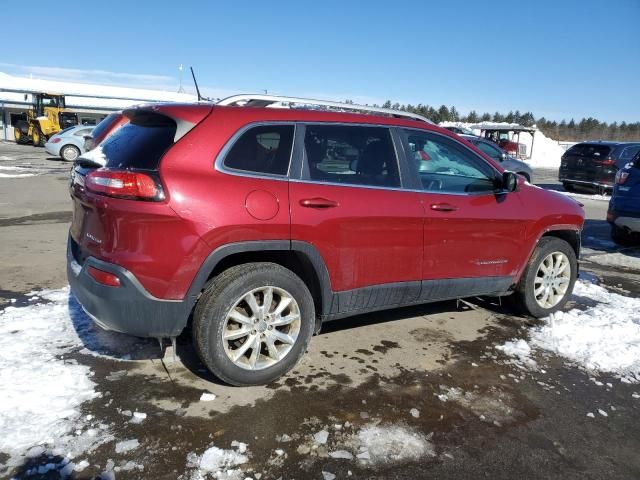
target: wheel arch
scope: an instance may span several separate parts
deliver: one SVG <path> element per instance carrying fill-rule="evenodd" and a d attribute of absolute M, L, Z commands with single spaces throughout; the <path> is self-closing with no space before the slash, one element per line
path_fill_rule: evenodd
<path fill-rule="evenodd" d="M 301 278 L 311 292 L 316 310 L 316 331 L 318 331 L 323 318 L 330 310 L 332 295 L 330 280 L 324 260 L 315 247 L 307 242 L 283 240 L 272 240 L 268 241 L 252 241 L 231 243 L 219 247 L 209 254 L 203 263 L 195 277 L 188 292 L 187 297 L 192 308 L 209 280 L 231 267 L 242 264 L 257 262 L 270 262 L 278 264 L 292 271 Z"/>
<path fill-rule="evenodd" d="M 540 233 L 533 244 L 515 278 L 517 284 L 520 280 L 532 255 L 533 255 L 541 239 L 547 237 L 552 237 L 561 239 L 567 242 L 573 249 L 576 255 L 576 259 L 579 259 L 581 247 L 581 230 L 574 226 L 566 225 L 559 225 L 547 229 Z"/>

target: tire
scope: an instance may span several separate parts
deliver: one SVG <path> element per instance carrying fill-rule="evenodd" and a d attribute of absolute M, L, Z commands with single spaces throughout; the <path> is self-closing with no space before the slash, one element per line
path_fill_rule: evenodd
<path fill-rule="evenodd" d="M 42 133 L 38 127 L 34 127 L 32 134 L 32 141 L 34 146 L 39 147 L 43 147 L 46 142 L 46 138 Z"/>
<path fill-rule="evenodd" d="M 19 121 L 14 127 L 14 137 L 17 144 L 23 144 L 21 145 L 27 144 L 30 140 L 28 136 L 24 131 L 26 128 L 28 131 L 28 125 L 23 121 Z"/>
<path fill-rule="evenodd" d="M 613 241 L 617 244 L 621 246 L 629 246 L 633 244 L 633 238 L 632 234 L 617 226 L 612 224 L 611 227 L 611 237 Z"/>
<path fill-rule="evenodd" d="M 573 184 L 569 182 L 563 182 L 563 188 L 568 192 L 574 192 L 575 190 L 575 188 Z"/>
<path fill-rule="evenodd" d="M 196 350 L 201 360 L 213 374 L 228 384 L 242 386 L 266 384 L 282 376 L 297 364 L 305 352 L 314 330 L 315 310 L 312 296 L 304 282 L 290 270 L 273 263 L 250 263 L 229 268 L 209 282 L 195 307 L 193 321 L 193 339 Z M 270 320 L 258 313 L 268 288 L 273 290 L 270 312 L 274 315 Z M 282 305 L 287 294 L 291 299 L 287 307 L 282 310 L 283 316 L 277 315 L 278 307 Z M 270 325 L 295 317 L 299 318 L 286 325 Z M 250 342 L 254 345 L 254 341 L 260 341 L 260 350 L 245 346 Z M 252 295 L 255 302 L 253 309 L 245 299 Z M 284 334 L 287 339 L 286 343 L 274 338 Z M 222 339 L 226 331 L 226 336 L 234 336 L 238 338 Z M 230 316 L 241 318 L 242 324 Z"/>
<path fill-rule="evenodd" d="M 570 297 L 577 277 L 577 262 L 575 253 L 570 244 L 563 240 L 555 237 L 543 237 L 539 242 L 527 265 L 514 294 L 516 305 L 522 312 L 537 318 L 545 317 L 556 311 L 562 309 Z M 568 262 L 561 275 L 551 276 L 554 280 L 545 287 L 545 282 L 550 281 L 541 270 L 543 262 L 548 262 L 551 257 L 551 264 L 550 268 L 555 269 L 558 264 L 554 263 L 563 257 Z M 545 303 L 544 299 L 547 289 L 550 293 Z M 544 289 L 536 296 L 536 290 L 540 288 Z M 571 269 L 566 276 L 565 272 L 567 268 Z M 566 285 L 566 290 L 562 290 Z"/>
<path fill-rule="evenodd" d="M 60 156 L 63 160 L 68 161 L 75 161 L 80 154 L 80 150 L 76 146 L 72 145 L 66 145 L 60 149 Z"/>

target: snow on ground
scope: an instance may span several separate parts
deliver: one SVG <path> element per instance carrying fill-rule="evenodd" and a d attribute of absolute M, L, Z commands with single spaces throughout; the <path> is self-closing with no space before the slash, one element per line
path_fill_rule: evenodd
<path fill-rule="evenodd" d="M 106 435 L 105 430 L 81 417 L 80 404 L 99 396 L 89 368 L 63 356 L 78 350 L 82 344 L 69 318 L 67 302 L 68 290 L 44 291 L 26 307 L 8 307 L 0 313 L 0 384 L 2 388 L 0 399 L 0 451 L 9 455 L 8 465 L 21 464 L 23 455 L 30 453 L 30 457 L 51 450 L 73 457 L 90 447 Z M 54 302 L 49 304 L 39 300 Z"/>
<path fill-rule="evenodd" d="M 232 446 L 236 449 L 222 449 L 212 444 L 202 455 L 198 455 L 192 452 L 187 455 L 187 467 L 192 469 L 190 480 L 203 480 L 207 478 L 211 478 L 223 480 L 240 480 L 245 478 L 242 471 L 239 466 L 248 462 L 248 456 L 246 452 L 247 445 L 241 442 L 233 442 Z"/>
<path fill-rule="evenodd" d="M 532 152 L 531 158 L 525 161 L 533 167 L 544 168 L 559 168 L 560 164 L 560 159 L 565 150 L 558 142 L 547 137 L 540 130 L 536 130 L 533 139 L 529 133 L 522 132 L 519 137 L 519 143 L 525 144 L 528 152 Z M 508 126 L 508 123 L 485 122 L 476 123 L 454 122 L 441 122 L 439 126 L 454 126 L 463 127 L 472 130 L 475 134 L 479 135 L 482 127 L 489 127 L 499 125 Z M 511 140 L 516 141 L 515 134 Z M 533 150 L 532 147 L 532 139 L 533 141 Z"/>
<path fill-rule="evenodd" d="M 31 177 L 37 175 L 34 173 L 28 173 L 34 171 L 26 168 L 10 166 L 0 166 L 0 178 L 18 178 Z"/>
<path fill-rule="evenodd" d="M 557 312 L 546 319 L 544 325 L 531 329 L 528 345 L 533 349 L 550 351 L 568 359 L 591 372 L 606 372 L 616 375 L 624 381 L 640 383 L 640 299 L 609 292 L 604 288 L 592 283 L 580 280 L 576 283 L 573 294 L 578 306 L 568 312 Z M 497 347 L 507 354 L 520 358 L 527 357 L 524 339 Z M 592 306 L 593 301 L 598 302 Z"/>
<path fill-rule="evenodd" d="M 637 253 L 633 254 L 630 252 L 615 252 L 603 253 L 600 251 L 588 248 L 584 248 L 581 253 L 581 259 L 604 266 L 623 267 L 636 270 L 640 270 L 640 257 Z"/>
<path fill-rule="evenodd" d="M 73 469 L 79 467 L 72 460 L 85 452 L 89 452 L 100 444 L 114 440 L 107 427 L 91 416 L 81 416 L 80 406 L 84 403 L 100 396 L 92 379 L 93 374 L 88 367 L 68 357 L 75 353 L 107 355 L 112 359 L 147 358 L 160 355 L 157 343 L 141 341 L 132 337 L 105 331 L 94 325 L 71 294 L 68 287 L 57 290 L 44 290 L 27 294 L 28 301 L 25 306 L 9 306 L 0 312 L 0 452 L 9 455 L 4 467 L 20 465 L 27 458 L 36 458 L 43 454 L 60 456 L 64 461 L 50 465 L 49 470 Z M 136 412 L 136 421 L 143 421 L 145 415 Z M 0 462 L 0 473 L 3 466 Z"/>
<path fill-rule="evenodd" d="M 405 427 L 397 425 L 369 425 L 362 428 L 357 435 L 360 446 L 360 452 L 356 457 L 364 462 L 373 465 L 412 460 L 417 460 L 423 457 L 435 455 L 434 448 L 424 435 Z"/>

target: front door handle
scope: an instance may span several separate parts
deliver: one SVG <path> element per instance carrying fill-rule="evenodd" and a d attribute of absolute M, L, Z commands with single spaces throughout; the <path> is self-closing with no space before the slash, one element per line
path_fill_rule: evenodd
<path fill-rule="evenodd" d="M 448 203 L 437 203 L 431 205 L 431 209 L 437 211 L 449 212 L 458 210 L 456 206 Z"/>
<path fill-rule="evenodd" d="M 320 209 L 324 209 L 336 207 L 339 205 L 338 202 L 324 198 L 318 197 L 314 197 L 316 198 L 303 199 L 299 202 L 302 207 Z"/>

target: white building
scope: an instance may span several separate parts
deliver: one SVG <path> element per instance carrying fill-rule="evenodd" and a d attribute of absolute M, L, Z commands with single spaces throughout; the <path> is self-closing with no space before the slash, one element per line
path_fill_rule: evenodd
<path fill-rule="evenodd" d="M 76 113 L 80 124 L 95 125 L 110 112 L 115 111 L 141 103 L 152 102 L 193 102 L 197 100 L 194 95 L 157 90 L 131 88 L 38 79 L 13 76 L 0 72 L 0 140 L 14 140 L 13 125 L 32 105 L 32 97 L 30 92 L 56 93 L 65 95 L 66 109 Z"/>

